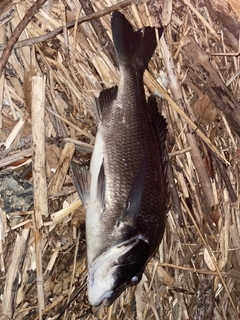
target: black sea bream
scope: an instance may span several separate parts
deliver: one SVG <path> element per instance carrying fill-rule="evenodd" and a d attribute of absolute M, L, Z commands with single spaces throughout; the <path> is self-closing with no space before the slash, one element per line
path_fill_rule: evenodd
<path fill-rule="evenodd" d="M 143 81 L 143 73 L 157 45 L 155 29 L 150 27 L 134 32 L 131 25 L 121 13 L 115 12 L 112 16 L 111 25 L 114 44 L 120 71 L 120 78 L 119 87 L 103 90 L 96 102 L 96 113 L 98 125 L 97 135 L 89 171 L 72 162 L 73 180 L 86 210 L 86 232 L 89 281 L 88 286 L 88 295 L 89 301 L 94 307 L 102 303 L 108 306 L 117 298 L 126 287 L 137 284 L 141 279 L 146 264 L 156 251 L 162 239 L 164 231 L 168 197 L 166 172 L 167 168 L 167 155 L 165 147 L 166 133 L 166 121 L 158 112 L 156 101 L 153 96 L 146 102 Z M 156 31 L 161 36 L 162 29 Z"/>

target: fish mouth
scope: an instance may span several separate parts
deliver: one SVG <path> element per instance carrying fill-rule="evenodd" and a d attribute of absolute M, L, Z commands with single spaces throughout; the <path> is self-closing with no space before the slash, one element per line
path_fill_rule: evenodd
<path fill-rule="evenodd" d="M 120 291 L 119 288 L 115 291 L 116 292 L 112 291 L 107 294 L 108 297 L 105 298 L 102 302 L 102 303 L 105 307 L 109 307 L 120 295 L 122 292 L 126 287 L 123 287 Z"/>
<path fill-rule="evenodd" d="M 90 303 L 93 307 L 97 307 L 101 305 L 102 303 L 105 307 L 109 307 L 114 301 L 117 297 L 117 296 L 113 291 L 109 291 L 111 292 L 107 292 L 104 296 L 99 297 L 97 300 L 90 297 L 92 296 L 88 295 L 88 298 Z"/>
<path fill-rule="evenodd" d="M 92 306 L 96 307 L 102 304 L 106 307 L 109 307 L 120 295 L 127 287 L 131 286 L 131 285 L 126 283 L 122 283 L 120 286 L 119 284 L 117 288 L 116 286 L 113 290 L 104 292 L 104 294 L 100 295 L 97 298 L 96 292 L 94 295 L 91 289 L 94 289 L 88 287 L 88 297 L 89 301 Z"/>
<path fill-rule="evenodd" d="M 114 302 L 115 298 L 116 297 L 108 297 L 110 298 L 105 298 L 103 301 L 103 305 L 106 307 L 108 307 Z"/>

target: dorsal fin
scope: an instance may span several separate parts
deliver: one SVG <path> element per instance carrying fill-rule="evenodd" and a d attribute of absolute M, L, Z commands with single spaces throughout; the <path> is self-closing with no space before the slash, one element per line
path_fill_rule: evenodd
<path fill-rule="evenodd" d="M 168 180 L 167 175 L 168 166 L 172 166 L 171 165 L 168 161 L 168 155 L 166 147 L 167 124 L 167 123 L 164 117 L 159 113 L 156 98 L 156 96 L 152 95 L 148 98 L 148 101 L 147 106 L 150 113 L 153 127 L 159 145 L 159 149 L 162 161 L 163 171 L 164 174 L 162 178 L 164 182 L 164 178 L 165 179 L 165 183 L 168 184 Z M 169 208 L 168 206 L 169 196 L 169 192 L 166 197 L 166 206 L 168 207 L 167 212 Z"/>
<path fill-rule="evenodd" d="M 138 171 L 134 180 L 133 185 L 130 191 L 127 199 L 126 202 L 124 210 L 118 222 L 118 225 L 123 225 L 129 228 L 130 226 L 131 231 L 134 232 L 137 226 L 137 220 L 138 214 L 140 210 L 145 183 L 146 174 L 147 168 L 147 155 L 145 154 L 142 160 Z"/>
<path fill-rule="evenodd" d="M 71 161 L 71 167 L 73 175 L 72 176 L 73 181 L 79 195 L 79 197 L 81 200 L 84 206 L 86 206 L 89 200 L 90 196 L 90 189 L 91 175 L 89 171 L 83 166 L 80 165 L 74 161 Z"/>
<path fill-rule="evenodd" d="M 102 120 L 102 113 L 104 108 L 108 108 L 116 98 L 117 96 L 118 87 L 116 86 L 106 89 L 105 89 L 100 93 L 99 97 L 95 99 L 95 104 L 96 114 L 98 122 Z"/>

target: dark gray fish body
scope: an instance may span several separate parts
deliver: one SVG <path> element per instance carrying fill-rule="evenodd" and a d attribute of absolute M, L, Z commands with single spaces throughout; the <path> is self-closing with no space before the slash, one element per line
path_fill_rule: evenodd
<path fill-rule="evenodd" d="M 96 106 L 98 122 L 98 130 L 89 173 L 75 164 L 72 165 L 74 182 L 86 209 L 86 228 L 89 275 L 88 296 L 91 304 L 97 306 L 103 302 L 107 306 L 111 304 L 127 286 L 136 284 L 140 281 L 146 264 L 156 251 L 161 241 L 164 231 L 167 208 L 167 181 L 166 177 L 167 157 L 165 148 L 166 128 L 166 122 L 158 112 L 155 98 L 151 97 L 147 105 L 144 91 L 143 80 L 143 73 L 156 47 L 155 29 L 148 27 L 143 31 L 133 32 L 132 27 L 122 14 L 115 12 L 112 18 L 112 26 L 113 38 L 121 75 L 119 87 L 104 90 L 96 101 Z"/>

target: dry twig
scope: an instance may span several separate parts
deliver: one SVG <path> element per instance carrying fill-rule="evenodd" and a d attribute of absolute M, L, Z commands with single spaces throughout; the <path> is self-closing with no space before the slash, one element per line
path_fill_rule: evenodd
<path fill-rule="evenodd" d="M 24 18 L 21 21 L 15 30 L 12 34 L 5 49 L 4 50 L 2 55 L 0 59 L 0 78 L 2 75 L 2 73 L 13 48 L 19 37 L 23 31 L 29 23 L 33 17 L 40 9 L 43 6 L 47 0 L 37 0 L 32 6 L 26 13 Z"/>

